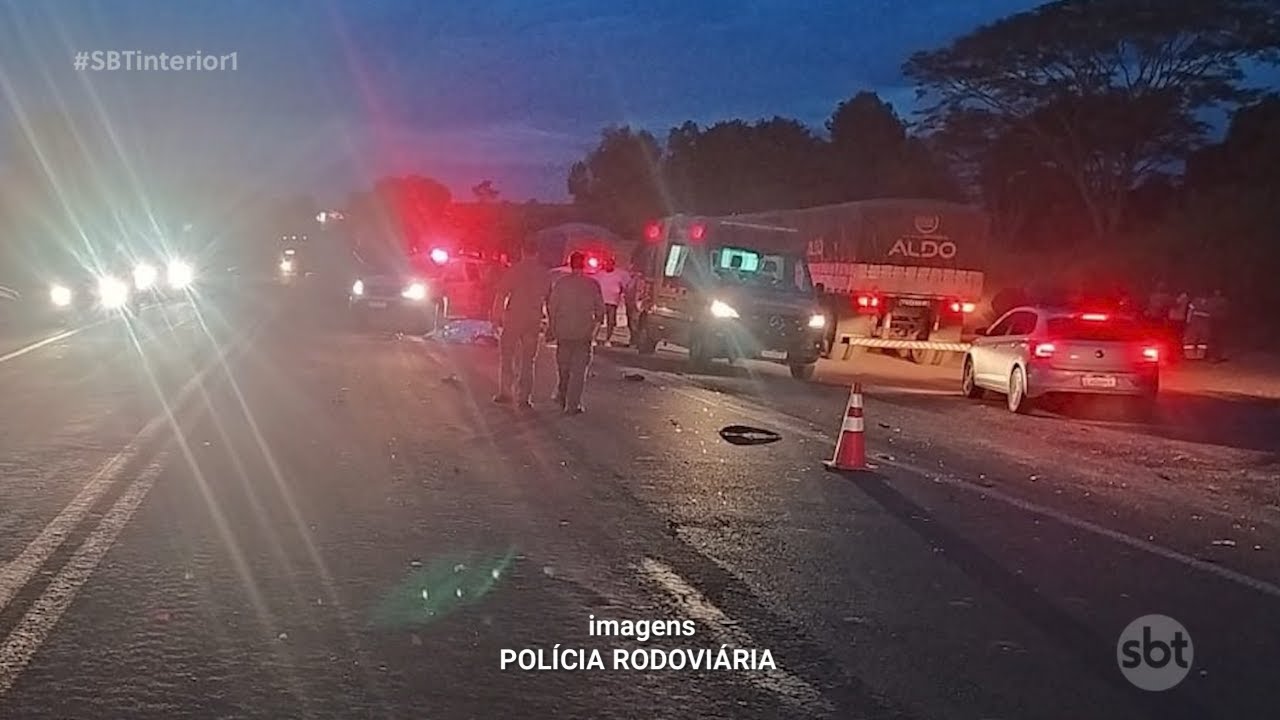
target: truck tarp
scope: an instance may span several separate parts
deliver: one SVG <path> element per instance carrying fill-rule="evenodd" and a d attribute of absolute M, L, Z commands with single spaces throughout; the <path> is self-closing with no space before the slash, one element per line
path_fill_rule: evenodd
<path fill-rule="evenodd" d="M 884 265 L 916 266 L 971 270 L 981 270 L 985 268 L 989 220 L 981 210 L 967 205 L 930 200 L 902 199 L 881 199 L 846 203 L 798 210 L 774 211 L 733 216 L 733 221 L 794 228 L 807 247 L 809 261 L 821 263 L 864 263 Z"/>

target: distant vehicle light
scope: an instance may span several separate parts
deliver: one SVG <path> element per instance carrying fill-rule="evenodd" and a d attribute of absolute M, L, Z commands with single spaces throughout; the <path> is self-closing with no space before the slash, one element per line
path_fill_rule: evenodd
<path fill-rule="evenodd" d="M 413 282 L 402 291 L 402 297 L 416 301 L 420 301 L 425 299 L 427 294 L 425 285 L 420 282 Z"/>
<path fill-rule="evenodd" d="M 1047 342 L 1037 343 L 1034 349 L 1034 356 L 1038 358 L 1047 358 L 1052 357 L 1056 350 L 1055 344 Z"/>
<path fill-rule="evenodd" d="M 688 235 L 691 240 L 702 240 L 705 236 L 706 230 L 706 226 L 702 224 L 692 224 L 688 230 Z"/>
<path fill-rule="evenodd" d="M 1084 313 L 1079 316 L 1082 320 L 1094 322 L 1106 322 L 1110 317 L 1104 313 Z"/>
<path fill-rule="evenodd" d="M 293 270 L 293 261 L 289 259 L 285 259 L 281 261 L 280 266 L 279 266 L 282 272 L 287 273 L 291 273 Z"/>
<path fill-rule="evenodd" d="M 351 291 L 353 295 L 358 296 L 362 296 L 365 290 L 363 280 L 356 280 L 352 286 Z"/>
<path fill-rule="evenodd" d="M 820 329 L 826 327 L 826 317 L 821 314 L 812 314 L 808 322 L 808 327 L 814 329 Z"/>
<path fill-rule="evenodd" d="M 51 302 L 57 307 L 65 307 L 71 304 L 73 297 L 72 293 L 70 289 L 61 285 L 55 285 L 51 287 L 50 294 Z"/>
<path fill-rule="evenodd" d="M 1160 358 L 1159 348 L 1156 346 L 1146 346 L 1142 351 L 1143 359 L 1150 362 L 1158 362 Z"/>
<path fill-rule="evenodd" d="M 130 286 L 117 278 L 106 276 L 99 279 L 98 286 L 99 301 L 104 308 L 111 309 L 121 309 L 128 303 Z"/>
<path fill-rule="evenodd" d="M 449 253 L 445 250 L 441 248 L 436 248 L 430 251 L 430 257 L 431 261 L 437 264 L 443 264 L 447 262 L 449 258 Z"/>
<path fill-rule="evenodd" d="M 177 260 L 169 262 L 167 270 L 167 280 L 170 287 L 176 290 L 182 290 L 188 288 L 192 283 L 194 279 L 194 272 L 191 266 L 184 261 Z"/>
<path fill-rule="evenodd" d="M 660 224 L 656 223 L 649 223 L 645 229 L 645 239 L 652 241 L 656 241 L 661 238 L 662 228 Z"/>
<path fill-rule="evenodd" d="M 139 290 L 146 290 L 154 286 L 158 278 L 158 272 L 155 267 L 147 263 L 141 263 L 134 268 L 133 275 L 135 287 Z"/>
<path fill-rule="evenodd" d="M 284 255 L 289 256 L 295 255 L 296 251 L 291 248 L 284 251 Z"/>
<path fill-rule="evenodd" d="M 709 310 L 712 316 L 721 319 L 735 319 L 739 317 L 739 313 L 731 306 L 719 300 L 714 300 L 711 304 Z"/>

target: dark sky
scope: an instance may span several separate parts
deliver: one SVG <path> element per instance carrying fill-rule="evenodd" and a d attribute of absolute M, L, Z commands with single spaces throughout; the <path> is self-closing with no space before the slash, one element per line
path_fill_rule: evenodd
<path fill-rule="evenodd" d="M 509 199 L 562 199 L 567 167 L 590 147 L 601 126 L 626 123 L 661 131 L 681 122 L 788 115 L 819 126 L 837 102 L 862 89 L 875 90 L 905 113 L 914 97 L 897 70 L 913 50 L 931 48 L 988 21 L 1039 4 L 1033 0 L 505 0 L 458 2 L 443 0 L 102 0 L 0 0 L 0 137 L 13 137 L 17 112 L 35 116 L 62 108 L 113 133 L 123 156 L 200 175 L 235 177 L 272 191 L 309 191 L 331 200 L 377 175 L 414 171 L 437 177 L 463 195 L 479 179 L 491 178 Z M 136 50 L 149 53 L 238 53 L 235 72 L 76 72 L 71 59 L 76 50 Z"/>

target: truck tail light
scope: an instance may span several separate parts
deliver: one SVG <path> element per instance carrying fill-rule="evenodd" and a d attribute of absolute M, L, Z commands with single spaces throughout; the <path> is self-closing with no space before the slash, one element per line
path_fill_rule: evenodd
<path fill-rule="evenodd" d="M 1053 356 L 1056 350 L 1056 348 L 1054 344 L 1050 342 L 1042 342 L 1035 345 L 1033 353 L 1036 358 L 1049 358 Z"/>
<path fill-rule="evenodd" d="M 859 310 L 874 310 L 879 308 L 880 300 L 878 296 L 872 295 L 860 294 L 855 297 L 855 303 Z"/>

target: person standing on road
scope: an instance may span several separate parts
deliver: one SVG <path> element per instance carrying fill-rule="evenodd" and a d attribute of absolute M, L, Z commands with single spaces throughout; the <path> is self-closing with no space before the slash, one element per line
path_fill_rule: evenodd
<path fill-rule="evenodd" d="M 644 276 L 637 267 L 633 267 L 630 272 L 626 274 L 625 282 L 623 288 L 623 298 L 625 317 L 629 338 L 628 347 L 635 347 L 635 334 L 640 322 L 641 295 L 643 288 Z"/>
<path fill-rule="evenodd" d="M 522 408 L 531 408 L 536 359 L 540 343 L 540 333 L 545 302 L 551 289 L 552 276 L 548 268 L 540 261 L 535 244 L 525 243 L 522 259 L 510 268 L 498 282 L 491 314 L 494 324 L 500 329 L 499 350 L 500 361 L 498 393 L 494 396 L 494 402 L 506 404 L 516 399 Z"/>
<path fill-rule="evenodd" d="M 548 331 L 557 341 L 556 356 L 559 376 L 556 396 L 565 414 L 578 414 L 582 412 L 581 400 L 591 359 L 594 339 L 606 312 L 605 304 L 600 285 L 596 280 L 585 275 L 585 256 L 580 252 L 573 252 L 569 260 L 570 274 L 559 279 L 553 286 L 547 301 L 548 319 Z"/>
<path fill-rule="evenodd" d="M 613 257 L 607 257 L 604 262 L 602 272 L 596 274 L 595 279 L 600 286 L 605 309 L 604 314 L 605 336 L 602 344 L 609 347 L 616 329 L 617 312 L 622 300 L 623 293 L 627 278 L 625 274 L 617 270 L 616 261 Z"/>

